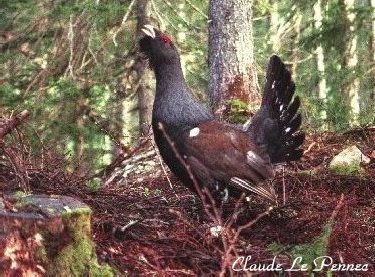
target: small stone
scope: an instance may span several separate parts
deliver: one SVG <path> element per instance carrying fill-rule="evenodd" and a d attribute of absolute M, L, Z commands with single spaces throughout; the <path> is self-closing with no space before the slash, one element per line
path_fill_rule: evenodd
<path fill-rule="evenodd" d="M 341 151 L 340 153 L 333 158 L 329 166 L 330 168 L 331 169 L 338 173 L 350 174 L 354 173 L 358 173 L 360 169 L 360 164 L 368 164 L 371 160 L 363 154 L 357 146 L 350 146 Z"/>

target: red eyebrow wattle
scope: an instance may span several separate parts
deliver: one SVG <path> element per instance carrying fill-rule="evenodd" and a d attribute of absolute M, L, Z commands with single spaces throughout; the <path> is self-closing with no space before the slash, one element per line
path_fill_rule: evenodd
<path fill-rule="evenodd" d="M 170 43 L 172 41 L 170 37 L 164 34 L 161 34 L 160 37 L 165 43 Z"/>

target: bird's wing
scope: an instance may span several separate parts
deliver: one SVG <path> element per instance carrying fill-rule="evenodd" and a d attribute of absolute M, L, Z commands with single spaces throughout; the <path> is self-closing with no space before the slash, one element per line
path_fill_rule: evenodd
<path fill-rule="evenodd" d="M 199 125 L 185 132 L 183 136 L 183 142 L 181 147 L 184 157 L 187 161 L 195 159 L 195 166 L 199 162 L 199 166 L 205 168 L 192 168 L 200 180 L 214 179 L 221 182 L 225 182 L 245 192 L 254 192 L 268 198 L 272 198 L 275 193 L 265 190 L 256 184 L 274 176 L 273 168 L 268 155 L 266 151 L 255 145 L 243 131 L 242 131 L 214 120 Z M 201 172 L 206 176 L 199 176 Z"/>

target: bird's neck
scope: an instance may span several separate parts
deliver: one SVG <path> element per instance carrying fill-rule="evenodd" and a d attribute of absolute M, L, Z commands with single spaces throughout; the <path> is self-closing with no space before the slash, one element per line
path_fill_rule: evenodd
<path fill-rule="evenodd" d="M 160 63 L 154 68 L 156 80 L 156 85 L 157 93 L 156 97 L 171 93 L 175 94 L 179 94 L 184 93 L 188 91 L 187 87 L 182 70 L 181 66 L 180 61 L 175 61 L 168 63 Z"/>
<path fill-rule="evenodd" d="M 185 130 L 193 128 L 201 123 L 212 119 L 211 113 L 207 110 L 205 106 L 198 102 L 191 93 L 185 81 L 180 63 L 179 61 L 175 63 L 160 64 L 154 68 L 156 79 L 156 92 L 153 110 L 153 123 L 154 133 L 158 122 L 163 122 L 168 130 L 178 133 L 182 132 Z"/>

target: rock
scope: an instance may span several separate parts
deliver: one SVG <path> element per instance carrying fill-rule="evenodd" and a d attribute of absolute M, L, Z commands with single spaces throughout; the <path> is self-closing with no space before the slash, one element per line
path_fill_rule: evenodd
<path fill-rule="evenodd" d="M 116 271 L 107 265 L 99 265 L 97 261 L 94 244 L 91 240 L 91 210 L 88 206 L 73 198 L 64 196 L 28 195 L 21 192 L 0 196 L 0 271 L 6 276 L 114 276 Z"/>
<path fill-rule="evenodd" d="M 329 165 L 330 169 L 338 173 L 343 174 L 355 174 L 360 172 L 360 163 L 367 164 L 370 162 L 370 159 L 363 154 L 357 146 L 350 146 L 341 151 L 340 153 L 333 158 Z"/>

